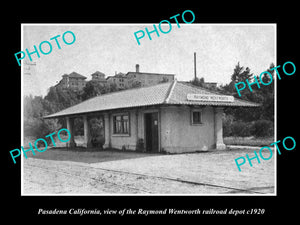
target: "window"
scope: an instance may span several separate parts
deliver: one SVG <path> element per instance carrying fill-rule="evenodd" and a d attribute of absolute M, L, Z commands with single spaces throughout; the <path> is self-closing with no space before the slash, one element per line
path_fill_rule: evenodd
<path fill-rule="evenodd" d="M 193 110 L 191 114 L 192 118 L 192 125 L 195 125 L 202 124 L 202 112 L 199 110 Z"/>
<path fill-rule="evenodd" d="M 129 134 L 129 115 L 125 114 L 121 115 L 119 115 L 113 116 L 113 133 L 116 134 Z"/>

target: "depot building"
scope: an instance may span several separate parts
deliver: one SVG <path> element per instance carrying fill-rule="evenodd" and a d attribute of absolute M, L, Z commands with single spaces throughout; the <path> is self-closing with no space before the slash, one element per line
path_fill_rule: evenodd
<path fill-rule="evenodd" d="M 71 138 L 67 145 L 69 147 L 77 146 L 74 139 L 74 118 L 79 117 L 83 118 L 84 130 L 84 145 L 87 147 L 91 146 L 90 127 L 89 119 L 96 117 L 102 118 L 103 124 L 104 148 L 113 148 L 136 151 L 142 146 L 144 151 L 155 152 L 164 152 L 175 153 L 201 151 L 212 149 L 225 149 L 226 147 L 223 141 L 222 116 L 224 107 L 256 107 L 260 105 L 258 104 L 246 101 L 203 88 L 194 86 L 188 83 L 174 80 L 174 81 L 153 86 L 125 90 L 97 96 L 53 114 L 44 117 L 47 119 L 54 118 L 66 118 L 67 124 L 67 128 L 71 134 Z"/>

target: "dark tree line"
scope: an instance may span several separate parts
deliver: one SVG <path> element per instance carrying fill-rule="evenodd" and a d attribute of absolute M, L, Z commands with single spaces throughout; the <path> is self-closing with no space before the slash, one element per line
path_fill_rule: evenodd
<path fill-rule="evenodd" d="M 274 70 L 269 70 L 275 66 L 272 62 L 267 70 L 272 75 L 272 79 L 265 73 L 262 77 L 262 82 L 266 84 L 273 80 L 270 84 L 266 86 L 260 83 L 259 75 L 255 75 L 251 73 L 250 68 L 241 66 L 238 62 L 231 76 L 231 80 L 229 83 L 216 88 L 216 90 L 224 94 L 228 94 L 240 99 L 260 103 L 262 107 L 248 108 L 226 108 L 223 120 L 224 136 L 272 136 L 274 132 L 274 75 L 275 77 Z M 245 82 L 247 87 L 241 91 L 241 98 L 238 94 L 234 84 L 240 82 Z M 250 83 L 255 82 L 254 75 L 259 82 L 260 88 L 255 84 L 251 86 L 253 91 L 251 92 L 247 85 L 246 80 L 247 78 Z M 192 84 L 203 87 L 204 79 L 201 78 L 196 80 L 191 81 Z"/>

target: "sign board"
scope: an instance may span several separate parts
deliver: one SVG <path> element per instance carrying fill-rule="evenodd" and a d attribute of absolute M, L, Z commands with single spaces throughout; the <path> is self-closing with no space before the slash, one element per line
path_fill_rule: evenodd
<path fill-rule="evenodd" d="M 234 102 L 234 97 L 232 96 L 224 95 L 220 95 L 202 94 L 187 94 L 187 100 L 194 101 L 206 101 L 223 102 Z"/>

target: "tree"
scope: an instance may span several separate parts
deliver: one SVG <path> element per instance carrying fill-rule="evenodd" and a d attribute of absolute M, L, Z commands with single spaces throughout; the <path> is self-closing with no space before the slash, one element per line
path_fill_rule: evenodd
<path fill-rule="evenodd" d="M 253 75 L 248 67 L 245 69 L 238 63 L 234 69 L 231 79 L 230 83 L 221 87 L 223 93 L 232 95 L 235 97 L 255 102 L 262 104 L 262 106 L 258 108 L 230 108 L 226 109 L 226 114 L 234 116 L 235 120 L 238 120 L 247 122 L 256 120 L 261 119 L 265 119 L 273 121 L 274 117 L 274 82 L 273 82 L 266 86 L 261 84 L 259 76 L 256 76 L 256 80 L 260 83 L 260 88 L 255 84 L 251 86 L 252 92 L 250 90 L 247 85 L 246 80 L 247 78 L 249 83 L 255 81 Z M 272 74 L 272 79 L 266 72 L 261 78 L 264 83 L 268 83 L 272 80 L 274 80 L 274 71 L 269 70 L 274 67 L 274 64 L 272 63 L 267 71 Z M 239 82 L 245 82 L 247 86 L 241 93 L 243 95 L 240 97 L 238 96 L 235 86 L 235 84 Z"/>
<path fill-rule="evenodd" d="M 76 92 L 70 88 L 64 88 L 64 89 L 57 87 L 51 86 L 53 87 L 50 87 L 48 92 L 46 96 L 45 95 L 44 100 L 49 101 L 44 105 L 46 106 L 49 113 L 53 113 L 64 109 L 80 102 L 81 102 L 80 94 Z"/>
<path fill-rule="evenodd" d="M 31 97 L 33 96 L 31 95 L 29 96 L 25 96 L 24 99 L 24 117 L 26 118 L 30 118 L 34 117 L 35 118 L 39 118 L 43 116 L 44 116 L 43 102 L 43 98 L 40 96 Z"/>
<path fill-rule="evenodd" d="M 197 77 L 194 78 L 194 79 L 190 81 L 190 83 L 196 86 L 203 87 L 204 87 L 204 83 L 205 83 L 204 79 L 202 76 L 200 79 Z"/>
<path fill-rule="evenodd" d="M 25 96 L 24 99 L 24 136 L 31 136 L 34 138 L 43 138 L 47 135 L 53 132 L 58 130 L 61 126 L 58 121 L 57 119 L 45 120 L 42 117 L 48 114 L 48 112 L 45 108 L 45 101 L 41 96 L 37 96 L 33 97 L 31 95 L 29 96 Z"/>
<path fill-rule="evenodd" d="M 111 83 L 110 85 L 109 83 L 108 90 L 106 93 L 114 92 L 119 91 L 119 90 L 116 84 L 115 83 Z"/>
<path fill-rule="evenodd" d="M 268 72 L 273 75 L 272 76 L 271 78 L 266 72 L 262 77 L 262 81 L 266 84 L 270 82 L 271 82 L 268 86 L 260 85 L 263 86 L 259 89 L 260 91 L 261 96 L 263 96 L 263 100 L 259 102 L 263 105 L 263 109 L 261 113 L 261 117 L 259 118 L 264 119 L 274 121 L 274 78 L 275 80 L 274 70 L 270 70 L 276 66 L 272 63 L 271 62 L 269 69 L 266 71 Z M 272 83 L 271 81 L 272 78 Z"/>
<path fill-rule="evenodd" d="M 92 81 L 88 81 L 83 89 L 83 92 L 81 96 L 82 98 L 82 100 L 86 100 L 92 97 L 97 96 L 103 93 L 103 88 L 101 84 L 99 82 L 91 80 Z"/>
<path fill-rule="evenodd" d="M 92 80 L 87 82 L 85 87 L 84 87 L 82 92 L 80 96 L 81 96 L 81 100 L 83 100 L 83 101 L 96 96 L 112 92 L 118 91 L 117 85 L 114 83 L 104 85 L 96 81 Z"/>
<path fill-rule="evenodd" d="M 240 66 L 240 65 L 239 61 L 238 63 L 235 67 L 232 75 L 231 76 L 231 81 L 229 84 L 222 86 L 223 91 L 226 93 L 231 94 L 235 97 L 240 98 L 247 100 L 250 100 L 252 94 L 250 90 L 246 88 L 243 91 L 241 97 L 238 94 L 236 90 L 235 84 L 239 83 L 240 82 L 246 82 L 246 80 L 247 78 L 249 82 L 253 82 L 253 75 L 248 67 L 247 66 L 245 70 L 243 66 Z"/>

